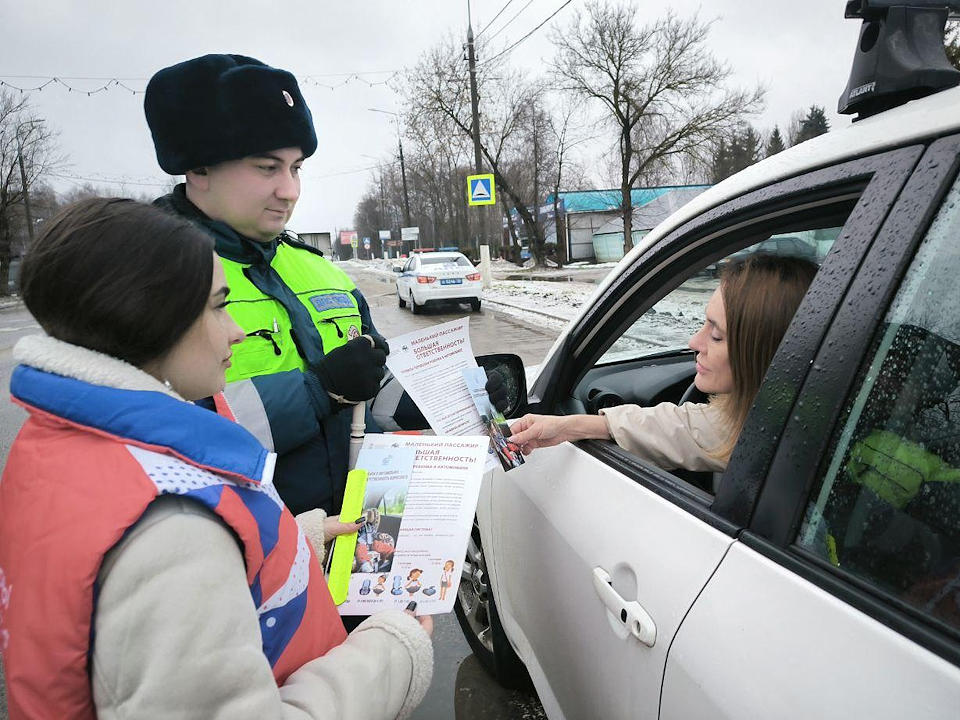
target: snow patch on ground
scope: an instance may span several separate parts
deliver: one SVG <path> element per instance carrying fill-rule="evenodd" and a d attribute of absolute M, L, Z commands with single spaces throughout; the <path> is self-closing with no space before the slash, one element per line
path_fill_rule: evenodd
<path fill-rule="evenodd" d="M 610 362 L 660 350 L 686 347 L 689 340 L 702 326 L 705 320 L 705 307 L 718 283 L 715 278 L 693 277 L 657 303 L 634 323 L 605 353 L 600 362 Z M 591 282 L 548 282 L 540 280 L 494 280 L 492 288 L 483 290 L 483 302 L 496 311 L 557 332 L 563 331 L 585 304 L 589 304 L 599 287 Z M 393 260 L 351 261 L 339 263 L 344 266 L 395 278 L 396 274 L 390 269 L 399 261 Z M 509 265 L 516 270 L 512 263 L 496 260 L 496 266 Z M 592 269 L 598 265 L 586 265 Z"/>
<path fill-rule="evenodd" d="M 338 262 L 337 265 L 343 268 L 351 268 L 389 277 L 395 277 L 399 274 L 392 271 L 392 267 L 402 264 L 402 261 L 377 259 L 379 260 L 362 261 L 356 260 L 346 260 Z"/>

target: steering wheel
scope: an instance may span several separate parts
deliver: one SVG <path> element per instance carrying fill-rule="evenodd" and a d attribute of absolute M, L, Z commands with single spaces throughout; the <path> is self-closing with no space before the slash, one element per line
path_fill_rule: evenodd
<path fill-rule="evenodd" d="M 677 469 L 672 472 L 679 477 L 704 490 L 710 494 L 713 490 L 713 474 L 709 472 L 701 472 L 681 469 Z M 680 398 L 678 405 L 682 405 L 689 402 L 696 403 L 705 403 L 709 401 L 709 396 L 697 388 L 695 382 L 692 382 Z"/>
<path fill-rule="evenodd" d="M 696 386 L 695 382 L 692 382 L 682 395 L 677 405 L 682 405 L 688 402 L 697 403 L 704 403 L 708 402 L 709 398 L 707 394 L 703 392 Z"/>

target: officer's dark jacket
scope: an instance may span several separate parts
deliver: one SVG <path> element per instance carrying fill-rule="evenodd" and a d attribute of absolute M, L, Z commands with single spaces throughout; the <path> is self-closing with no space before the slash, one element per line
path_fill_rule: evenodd
<path fill-rule="evenodd" d="M 284 234 L 270 243 L 261 243 L 239 235 L 225 223 L 211 220 L 188 200 L 182 183 L 170 194 L 158 199 L 154 204 L 192 221 L 215 239 L 216 251 L 224 263 L 231 294 L 227 309 L 249 337 L 236 349 L 225 395 L 236 418 L 270 449 L 278 453 L 275 482 L 279 494 L 294 514 L 318 507 L 330 513 L 339 513 L 348 462 L 350 411 L 339 412 L 309 367 L 333 349 L 359 334 L 377 334 L 366 301 L 350 279 L 316 250 Z M 248 359 L 255 349 L 263 359 L 263 370 L 251 365 Z M 266 321 L 251 318 L 250 309 L 256 307 L 268 314 Z M 311 271 L 319 277 L 315 285 L 323 294 L 312 294 Z M 367 413 L 368 432 L 378 430 Z"/>

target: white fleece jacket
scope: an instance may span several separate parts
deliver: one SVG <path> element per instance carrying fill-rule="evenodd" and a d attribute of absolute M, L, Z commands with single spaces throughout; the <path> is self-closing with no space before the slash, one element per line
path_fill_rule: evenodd
<path fill-rule="evenodd" d="M 98 717 L 106 719 L 147 718 L 256 718 L 370 720 L 407 717 L 422 699 L 431 681 L 433 660 L 431 641 L 413 617 L 397 611 L 372 616 L 328 654 L 304 664 L 278 688 L 262 650 L 259 623 L 246 580 L 242 554 L 235 536 L 212 511 L 182 498 L 166 496 L 154 501 L 140 520 L 106 556 L 98 578 L 99 592 L 95 611 L 92 668 L 93 691 Z M 173 393 L 154 378 L 116 359 L 43 336 L 21 339 L 14 352 L 18 361 L 44 370 L 98 384 L 127 389 Z M 322 555 L 322 513 L 310 512 L 301 524 Z"/>

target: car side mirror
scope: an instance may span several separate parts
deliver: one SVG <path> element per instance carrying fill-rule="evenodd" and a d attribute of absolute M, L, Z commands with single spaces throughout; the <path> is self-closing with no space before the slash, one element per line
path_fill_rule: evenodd
<path fill-rule="evenodd" d="M 371 404 L 370 411 L 377 426 L 384 431 L 409 431 L 429 429 L 426 419 L 395 377 L 388 373 L 378 394 Z M 495 371 L 501 375 L 508 394 L 508 406 L 504 416 L 509 418 L 519 411 L 525 409 L 527 402 L 526 377 L 522 360 L 519 356 L 510 354 L 490 354 L 476 357 L 477 363 L 489 373 Z"/>
<path fill-rule="evenodd" d="M 476 357 L 477 363 L 489 374 L 494 371 L 500 374 L 507 392 L 508 400 L 508 407 L 502 414 L 507 418 L 512 417 L 527 405 L 526 375 L 522 359 L 518 356 L 513 354 L 491 354 Z"/>
<path fill-rule="evenodd" d="M 396 266 L 392 266 L 391 270 L 395 273 L 402 273 L 402 267 Z"/>

